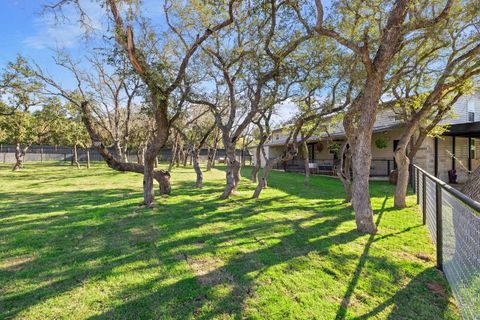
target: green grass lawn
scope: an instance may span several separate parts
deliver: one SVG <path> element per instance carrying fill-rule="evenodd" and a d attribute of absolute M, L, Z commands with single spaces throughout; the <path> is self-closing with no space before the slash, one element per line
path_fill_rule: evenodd
<path fill-rule="evenodd" d="M 400 211 L 393 208 L 393 187 L 383 182 L 371 182 L 371 196 L 379 231 L 374 237 L 356 232 L 353 210 L 344 203 L 341 184 L 334 178 L 312 176 L 310 187 L 303 187 L 303 175 L 273 172 L 269 181 L 269 189 L 264 190 L 259 201 L 250 199 L 255 186 L 244 177 L 238 193 L 226 201 L 217 200 L 223 187 L 224 174 L 220 169 L 205 173 L 204 189 L 194 188 L 194 174 L 192 168 L 177 168 L 172 172 L 173 192 L 169 197 L 158 198 L 158 209 L 140 208 L 142 178 L 139 174 L 118 173 L 101 164 L 79 170 L 67 165 L 26 163 L 25 170 L 12 173 L 6 165 L 0 166 L 0 318 L 35 319 L 405 319 L 458 319 L 459 315 L 443 275 L 434 268 L 434 248 L 414 204 L 414 196 L 408 198 L 409 208 Z M 244 168 L 243 175 L 248 176 L 250 169 Z"/>

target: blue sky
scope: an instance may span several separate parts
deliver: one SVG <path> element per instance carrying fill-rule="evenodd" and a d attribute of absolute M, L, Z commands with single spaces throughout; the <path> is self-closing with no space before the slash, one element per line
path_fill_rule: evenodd
<path fill-rule="evenodd" d="M 56 79 L 69 85 L 70 81 L 66 73 L 61 71 L 55 64 L 53 60 L 54 53 L 52 49 L 59 48 L 65 49 L 74 56 L 79 56 L 80 51 L 83 47 L 82 37 L 83 33 L 79 23 L 76 20 L 78 16 L 73 10 L 65 10 L 66 16 L 72 18 L 59 24 L 55 24 L 51 16 L 42 15 L 43 5 L 49 1 L 25 0 L 16 0 L 10 1 L 4 0 L 2 8 L 0 12 L 0 27 L 6 31 L 0 39 L 0 68 L 4 68 L 9 61 L 15 60 L 16 56 L 20 54 L 31 60 L 33 60 L 45 69 L 54 74 Z M 94 18 L 98 18 L 102 15 L 103 11 L 99 10 L 97 5 L 90 4 L 86 6 Z M 84 3 L 90 3 L 88 0 Z"/>
<path fill-rule="evenodd" d="M 48 53 L 46 50 L 32 50 L 32 44 L 28 44 L 28 40 L 37 35 L 38 25 L 40 18 L 39 14 L 41 6 L 39 1 L 31 0 L 15 0 L 13 1 L 3 1 L 2 9 L 0 12 L 0 28 L 5 31 L 0 40 L 0 63 L 3 67 L 6 62 L 13 60 L 18 53 L 27 54 L 34 54 L 43 60 Z"/>
<path fill-rule="evenodd" d="M 78 22 L 78 14 L 72 8 L 66 9 L 64 13 L 68 20 L 64 21 L 60 24 L 55 24 L 51 17 L 42 15 L 43 5 L 53 2 L 49 0 L 1 0 L 3 5 L 0 14 L 0 28 L 5 31 L 0 40 L 0 69 L 4 68 L 8 62 L 14 61 L 17 55 L 21 54 L 29 60 L 33 60 L 46 70 L 58 81 L 64 85 L 69 86 L 74 85 L 71 75 L 57 66 L 53 59 L 54 54 L 53 49 L 58 48 L 64 49 L 74 57 L 81 57 L 85 52 L 84 42 L 82 38 L 83 30 Z M 105 10 L 88 0 L 82 0 L 81 3 L 95 26 L 99 28 L 105 28 L 105 23 L 101 23 Z M 159 21 L 163 20 L 163 9 L 159 2 L 146 0 L 143 5 L 145 11 L 149 17 Z M 280 107 L 280 114 L 284 113 L 288 106 Z"/>

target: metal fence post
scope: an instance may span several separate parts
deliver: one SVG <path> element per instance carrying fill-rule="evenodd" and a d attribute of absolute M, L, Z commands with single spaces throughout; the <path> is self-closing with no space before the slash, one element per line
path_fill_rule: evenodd
<path fill-rule="evenodd" d="M 439 270 L 443 270 L 443 234 L 442 211 L 442 189 L 439 183 L 436 183 L 436 241 L 437 263 L 437 267 Z"/>
<path fill-rule="evenodd" d="M 422 209 L 423 221 L 423 225 L 427 224 L 426 223 L 426 174 L 422 172 Z"/>
<path fill-rule="evenodd" d="M 420 192 L 419 187 L 419 172 L 418 168 L 415 168 L 415 180 L 416 186 L 415 190 L 416 194 L 416 202 L 418 206 L 420 200 L 419 197 Z"/>
<path fill-rule="evenodd" d="M 413 165 L 409 164 L 408 169 L 409 170 L 408 173 L 409 181 L 408 179 L 410 186 L 413 190 L 414 192 L 414 185 L 412 173 L 412 169 L 411 171 L 412 166 Z"/>

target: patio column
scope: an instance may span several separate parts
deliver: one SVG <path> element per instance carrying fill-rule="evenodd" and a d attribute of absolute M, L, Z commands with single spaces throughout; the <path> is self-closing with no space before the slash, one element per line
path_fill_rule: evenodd
<path fill-rule="evenodd" d="M 455 136 L 452 136 L 452 156 L 453 154 L 452 159 L 452 169 L 453 171 L 456 167 L 456 162 L 455 158 L 456 154 L 456 141 Z"/>
<path fill-rule="evenodd" d="M 434 139 L 434 176 L 437 177 L 438 177 L 438 139 L 436 136 Z"/>
<path fill-rule="evenodd" d="M 471 145 L 472 139 L 469 135 L 468 140 L 468 170 L 471 171 L 472 171 L 472 166 L 471 149 Z"/>

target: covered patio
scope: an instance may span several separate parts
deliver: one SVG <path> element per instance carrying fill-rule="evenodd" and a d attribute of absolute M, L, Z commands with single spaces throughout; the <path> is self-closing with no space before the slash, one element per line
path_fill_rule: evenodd
<path fill-rule="evenodd" d="M 480 141 L 480 121 L 476 122 L 456 124 L 450 125 L 447 131 L 442 135 L 446 137 L 451 137 L 450 141 L 451 155 L 450 154 L 451 162 L 448 169 L 455 173 L 459 170 L 464 171 L 468 174 L 477 168 L 480 163 L 477 152 L 477 145 Z M 437 136 L 434 140 L 434 177 L 440 177 L 444 174 L 440 171 L 445 168 L 441 165 L 440 160 L 439 139 Z M 464 147 L 458 144 L 460 141 L 467 146 L 466 158 L 464 154 Z M 449 176 L 448 182 L 453 184 L 458 183 L 454 181 L 453 177 Z"/>

